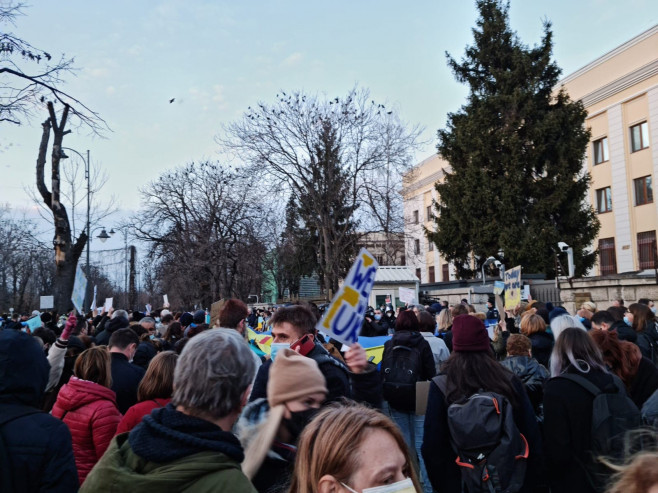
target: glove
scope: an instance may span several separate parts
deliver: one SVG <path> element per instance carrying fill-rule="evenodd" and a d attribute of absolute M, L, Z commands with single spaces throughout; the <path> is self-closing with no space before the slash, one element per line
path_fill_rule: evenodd
<path fill-rule="evenodd" d="M 66 322 L 64 329 L 61 334 L 60 339 L 65 341 L 69 339 L 70 334 L 77 324 L 77 317 L 75 313 L 76 312 L 72 312 Z"/>

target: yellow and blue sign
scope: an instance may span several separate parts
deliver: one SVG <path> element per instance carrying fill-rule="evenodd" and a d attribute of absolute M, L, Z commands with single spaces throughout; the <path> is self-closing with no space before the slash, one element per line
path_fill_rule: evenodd
<path fill-rule="evenodd" d="M 344 282 L 317 326 L 318 330 L 328 334 L 335 339 L 345 344 L 350 345 L 358 341 L 359 333 L 367 310 L 369 297 L 375 281 L 378 264 L 374 257 L 363 247 L 359 253 Z"/>

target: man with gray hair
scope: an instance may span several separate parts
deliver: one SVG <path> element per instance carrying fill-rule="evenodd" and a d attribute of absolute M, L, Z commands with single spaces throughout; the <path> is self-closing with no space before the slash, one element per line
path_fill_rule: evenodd
<path fill-rule="evenodd" d="M 174 377 L 174 390 L 171 404 L 163 408 L 156 409 L 129 433 L 118 435 L 84 482 L 80 492 L 107 491 L 111 487 L 113 491 L 204 491 L 240 493 L 252 493 L 256 491 L 241 470 L 240 464 L 244 457 L 243 449 L 231 430 L 247 401 L 255 372 L 255 365 L 246 343 L 235 330 L 213 329 L 198 334 L 187 343 L 177 362 Z"/>

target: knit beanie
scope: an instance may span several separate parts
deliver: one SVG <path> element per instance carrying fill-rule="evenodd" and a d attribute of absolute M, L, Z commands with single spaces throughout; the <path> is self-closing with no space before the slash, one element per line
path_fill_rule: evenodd
<path fill-rule="evenodd" d="M 183 327 L 188 327 L 192 322 L 193 324 L 193 316 L 191 313 L 185 312 L 180 317 L 179 321 Z"/>
<path fill-rule="evenodd" d="M 457 315 L 453 320 L 452 332 L 453 334 L 453 350 L 457 352 L 475 352 L 486 351 L 490 349 L 490 340 L 486 329 L 482 320 L 472 315 Z"/>
<path fill-rule="evenodd" d="M 326 394 L 328 393 L 325 379 L 316 362 L 312 359 L 301 355 L 290 348 L 283 348 L 277 352 L 276 357 L 271 366 L 267 388 L 267 399 L 271 408 L 281 404 L 319 392 Z"/>

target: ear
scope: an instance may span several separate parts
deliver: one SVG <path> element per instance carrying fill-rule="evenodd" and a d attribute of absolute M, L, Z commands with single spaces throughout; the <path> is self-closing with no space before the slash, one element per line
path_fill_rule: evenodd
<path fill-rule="evenodd" d="M 247 405 L 249 397 L 251 393 L 252 389 L 252 384 L 251 386 L 250 384 L 241 397 L 241 407 L 243 408 Z"/>
<path fill-rule="evenodd" d="M 333 476 L 329 475 L 324 475 L 319 481 L 317 489 L 317 493 L 336 493 L 341 490 L 339 490 L 339 484 L 337 480 Z"/>

